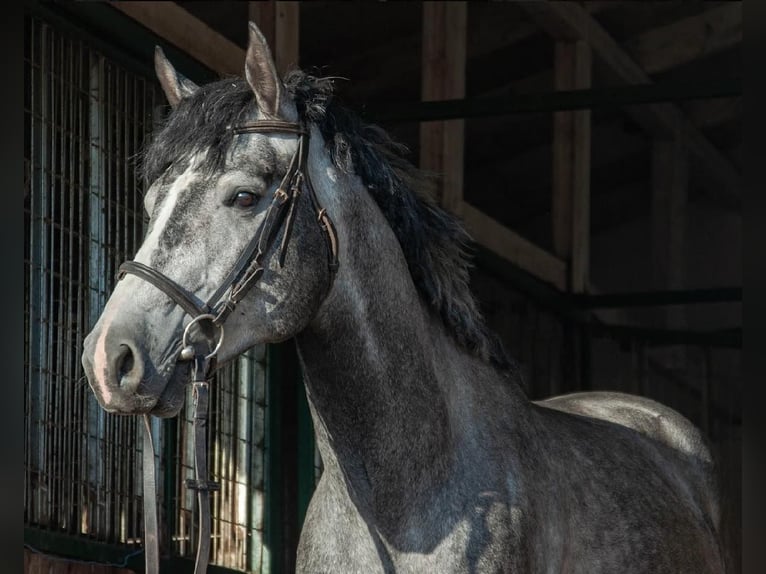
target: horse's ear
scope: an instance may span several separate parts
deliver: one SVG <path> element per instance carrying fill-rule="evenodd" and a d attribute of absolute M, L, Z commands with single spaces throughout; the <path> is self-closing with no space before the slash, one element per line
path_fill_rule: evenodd
<path fill-rule="evenodd" d="M 196 84 L 175 70 L 160 47 L 156 46 L 154 59 L 155 69 L 158 79 L 170 105 L 175 109 L 181 100 L 194 94 L 198 88 Z"/>
<path fill-rule="evenodd" d="M 249 22 L 249 41 L 246 59 L 245 72 L 246 78 L 254 92 L 260 110 L 270 116 L 276 117 L 279 111 L 282 88 L 270 50 L 263 35 L 253 22 Z"/>

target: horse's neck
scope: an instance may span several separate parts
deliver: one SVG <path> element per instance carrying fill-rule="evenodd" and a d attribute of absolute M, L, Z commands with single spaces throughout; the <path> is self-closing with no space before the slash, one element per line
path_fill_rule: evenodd
<path fill-rule="evenodd" d="M 298 338 L 298 346 L 307 376 L 307 391 L 314 414 L 319 448 L 328 471 L 336 459 L 359 489 L 393 487 L 399 478 L 415 479 L 422 470 L 422 461 L 432 456 L 443 457 L 451 451 L 444 384 L 434 366 L 437 344 L 443 339 L 419 300 L 403 262 L 393 260 L 386 250 L 378 250 L 360 238 L 356 245 L 344 250 L 342 264 L 332 292 L 309 327 Z"/>
<path fill-rule="evenodd" d="M 455 453 L 464 447 L 471 424 L 464 404 L 459 404 L 470 392 L 471 385 L 482 383 L 471 378 L 497 377 L 491 368 L 459 347 L 418 296 L 396 238 L 376 206 L 363 189 L 348 194 L 343 206 L 336 205 L 335 220 L 342 221 L 340 269 L 333 288 L 309 327 L 296 338 L 307 378 L 306 388 L 314 419 L 318 444 L 327 472 L 334 473 L 374 506 L 411 502 L 404 499 L 445 480 L 455 462 Z"/>

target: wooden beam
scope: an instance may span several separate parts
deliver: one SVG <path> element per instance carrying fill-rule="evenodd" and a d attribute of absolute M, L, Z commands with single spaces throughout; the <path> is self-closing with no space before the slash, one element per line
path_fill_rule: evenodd
<path fill-rule="evenodd" d="M 276 20 L 276 2 L 273 0 L 264 0 L 260 1 L 248 1 L 248 16 L 249 20 L 255 23 L 261 31 L 270 47 L 275 48 Z"/>
<path fill-rule="evenodd" d="M 250 20 L 256 23 L 266 39 L 272 51 L 279 74 L 283 75 L 292 68 L 298 68 L 299 59 L 300 7 L 298 1 L 285 1 L 265 0 L 248 2 L 248 12 Z"/>
<path fill-rule="evenodd" d="M 689 102 L 688 109 L 688 113 L 691 120 L 694 125 L 702 129 L 715 127 L 734 120 L 742 116 L 743 112 L 743 103 L 741 95 L 736 97 L 720 98 L 708 100 L 700 100 Z"/>
<path fill-rule="evenodd" d="M 681 138 L 671 140 L 654 140 L 652 152 L 652 265 L 654 288 L 658 290 L 676 290 L 684 287 L 686 252 L 686 209 L 688 197 L 689 169 L 686 149 Z M 686 313 L 686 306 L 672 306 L 664 308 L 649 310 L 643 313 L 645 317 L 653 318 L 656 326 L 672 329 L 683 329 L 687 328 Z M 683 347 L 671 347 L 653 352 L 654 358 L 668 368 L 677 369 L 685 366 L 687 353 Z"/>
<path fill-rule="evenodd" d="M 276 37 L 273 45 L 278 73 L 284 74 L 289 70 L 298 67 L 299 63 L 300 10 L 299 1 L 278 1 L 276 15 Z"/>
<path fill-rule="evenodd" d="M 645 129 L 662 138 L 673 138 L 682 134 L 690 153 L 697 161 L 697 166 L 701 174 L 700 183 L 711 196 L 735 203 L 741 202 L 741 178 L 734 166 L 703 136 L 677 106 L 670 104 L 654 104 L 625 108 L 627 112 Z M 647 84 L 652 82 L 647 74 L 588 12 L 575 2 L 520 2 L 519 5 L 523 7 L 535 21 L 557 39 L 570 41 L 583 40 L 591 46 L 593 53 L 601 58 L 615 77 L 628 84 Z"/>
<path fill-rule="evenodd" d="M 654 140 L 652 152 L 652 251 L 654 288 L 658 290 L 676 290 L 684 287 L 684 279 L 686 208 L 688 197 L 689 169 L 687 158 L 687 152 L 682 140 Z M 683 309 L 671 308 L 664 311 L 661 318 L 666 328 L 685 328 Z"/>
<path fill-rule="evenodd" d="M 244 50 L 188 12 L 174 2 L 154 2 L 123 1 L 113 2 L 109 5 L 124 13 L 220 75 L 234 75 L 241 76 L 243 72 L 245 54 Z"/>
<path fill-rule="evenodd" d="M 665 71 L 692 61 L 724 50 L 742 42 L 743 38 L 742 23 L 742 2 L 728 2 L 695 15 L 660 27 L 654 28 L 624 43 L 625 49 L 646 73 L 653 74 Z"/>
<path fill-rule="evenodd" d="M 552 226 L 554 253 L 569 263 L 569 289 L 577 294 L 583 292 L 588 284 L 590 233 L 590 182 L 591 160 L 591 110 L 574 111 L 554 113 L 553 122 L 552 219 Z M 558 42 L 555 47 L 555 88 L 565 90 L 591 88 L 592 57 L 589 46 L 582 41 L 572 42 Z"/>
<path fill-rule="evenodd" d="M 410 121 L 442 121 L 452 119 L 461 119 L 582 109 L 620 109 L 651 104 L 659 105 L 673 101 L 691 101 L 703 98 L 728 98 L 741 96 L 743 91 L 740 79 L 730 79 L 721 81 L 697 82 L 670 82 L 658 84 L 635 84 L 584 89 L 554 91 L 550 90 L 530 93 L 508 93 L 510 88 L 516 89 L 516 84 L 508 87 L 499 95 L 492 97 L 470 98 L 413 102 L 389 102 L 367 105 L 367 113 L 379 121 L 399 122 Z"/>
<path fill-rule="evenodd" d="M 566 273 L 566 264 L 560 259 L 509 229 L 468 203 L 464 202 L 461 209 L 462 219 L 468 231 L 476 242 L 537 278 L 554 286 L 561 291 L 565 290 L 567 284 Z"/>
<path fill-rule="evenodd" d="M 465 2 L 449 2 L 440 1 L 423 3 L 421 97 L 425 101 L 461 98 L 465 96 L 465 69 L 466 25 L 467 7 Z M 438 174 L 441 178 L 437 185 L 437 198 L 442 207 L 458 215 L 463 203 L 464 119 L 423 123 L 420 127 L 420 168 Z"/>

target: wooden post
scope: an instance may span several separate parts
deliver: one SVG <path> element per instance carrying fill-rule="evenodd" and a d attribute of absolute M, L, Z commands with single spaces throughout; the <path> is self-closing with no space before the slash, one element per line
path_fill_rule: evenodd
<path fill-rule="evenodd" d="M 684 288 L 686 206 L 688 193 L 689 171 L 687 147 L 680 133 L 674 140 L 654 140 L 652 152 L 652 257 L 653 287 L 659 290 Z M 656 318 L 658 326 L 673 329 L 683 329 L 687 326 L 685 308 L 681 306 L 669 306 L 657 310 Z M 684 366 L 686 354 L 682 348 L 673 348 L 654 354 L 669 368 L 679 368 Z"/>
<path fill-rule="evenodd" d="M 588 282 L 590 234 L 590 168 L 591 146 L 591 119 L 590 110 L 554 112 L 553 123 L 553 170 L 552 223 L 554 254 L 569 263 L 568 289 L 580 294 L 587 289 Z M 592 58 L 590 48 L 582 41 L 570 42 L 557 42 L 555 46 L 555 88 L 561 90 L 586 89 L 591 87 L 591 76 Z"/>
<path fill-rule="evenodd" d="M 657 140 L 653 141 L 652 160 L 652 253 L 654 287 L 659 290 L 668 289 L 679 289 L 683 287 L 684 274 L 685 210 L 688 191 L 689 169 L 686 147 L 680 136 L 672 140 Z M 666 327 L 682 328 L 676 307 L 668 307 L 666 317 Z"/>
<path fill-rule="evenodd" d="M 268 0 L 266 1 L 249 1 L 249 18 L 256 23 L 266 39 L 272 51 L 276 64 L 278 73 L 283 76 L 289 69 L 299 66 L 299 44 L 300 18 L 299 1 L 280 1 Z"/>
<path fill-rule="evenodd" d="M 248 19 L 256 24 L 265 38 L 276 58 L 275 31 L 275 27 L 276 2 L 273 0 L 265 0 L 263 1 L 250 1 L 248 4 Z"/>
<path fill-rule="evenodd" d="M 567 262 L 566 290 L 581 294 L 587 290 L 589 281 L 590 217 L 591 110 L 553 112 L 552 227 L 554 254 Z M 560 41 L 555 44 L 554 80 L 556 90 L 586 89 L 591 87 L 592 56 L 590 48 L 584 41 Z M 564 329 L 563 353 L 566 363 L 573 367 L 567 372 L 568 380 L 561 381 L 565 386 L 562 390 L 581 390 L 589 387 L 588 372 L 590 345 L 586 339 L 589 335 L 587 330 L 570 325 Z"/>
<path fill-rule="evenodd" d="M 421 95 L 423 101 L 463 98 L 465 94 L 466 17 L 467 11 L 466 2 L 434 2 L 423 2 L 422 47 L 422 74 Z M 437 198 L 442 207 L 459 215 L 462 209 L 463 189 L 463 170 L 464 120 L 451 120 L 449 121 L 427 122 L 420 124 L 420 167 L 442 176 L 437 188 Z"/>

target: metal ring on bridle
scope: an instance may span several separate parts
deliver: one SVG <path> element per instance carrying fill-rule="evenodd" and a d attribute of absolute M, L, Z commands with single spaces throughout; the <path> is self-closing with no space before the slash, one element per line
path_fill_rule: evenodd
<path fill-rule="evenodd" d="M 221 347 L 224 337 L 224 330 L 223 325 L 217 324 L 214 322 L 216 317 L 211 314 L 203 314 L 197 316 L 190 321 L 184 329 L 182 341 L 182 347 L 185 348 L 190 345 L 188 345 L 187 339 L 191 326 L 204 319 L 208 319 L 209 320 L 220 329 L 220 336 L 215 347 L 204 359 L 208 360 L 215 356 Z"/>

